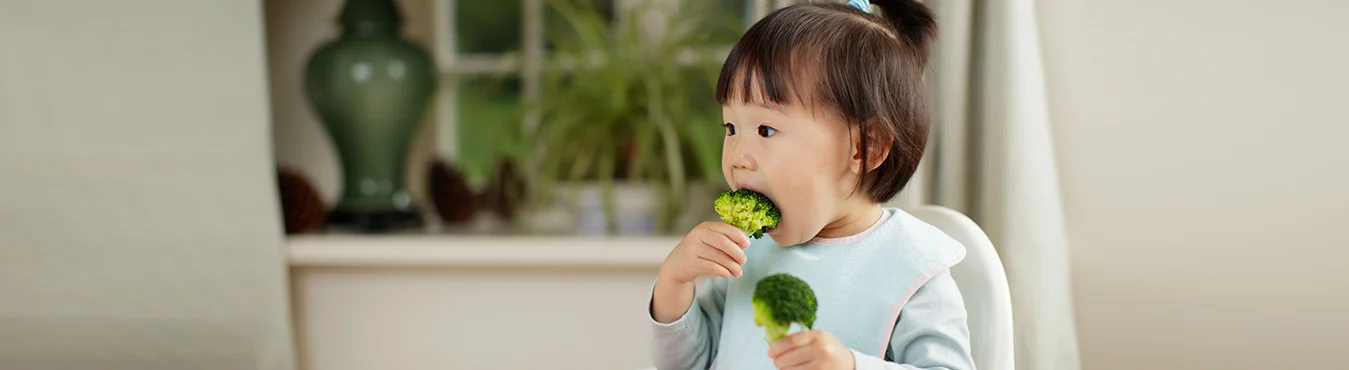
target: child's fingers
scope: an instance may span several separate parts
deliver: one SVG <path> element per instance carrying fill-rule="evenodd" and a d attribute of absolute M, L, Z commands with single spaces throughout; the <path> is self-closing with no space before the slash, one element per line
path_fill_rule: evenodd
<path fill-rule="evenodd" d="M 810 343 L 815 338 L 811 331 L 803 331 L 791 334 L 783 338 L 778 340 L 771 345 L 768 353 L 770 357 L 775 358 L 787 352 Z"/>
<path fill-rule="evenodd" d="M 780 355 L 773 359 L 774 366 L 778 369 L 809 368 L 807 365 L 817 358 L 809 348 L 805 347 L 799 347 Z"/>
<path fill-rule="evenodd" d="M 715 223 L 709 223 L 709 229 L 721 234 L 725 235 L 728 239 L 732 241 L 741 248 L 746 248 L 751 244 L 747 234 L 744 231 L 723 222 L 717 222 Z"/>
<path fill-rule="evenodd" d="M 724 277 L 729 279 L 734 277 L 728 269 L 719 263 L 699 256 L 698 264 L 701 272 L 709 273 L 713 275 Z"/>
<path fill-rule="evenodd" d="M 705 244 L 719 250 L 729 256 L 738 264 L 743 264 L 747 262 L 747 257 L 741 247 L 737 246 L 735 242 L 724 234 L 714 232 L 712 233 L 706 233 L 699 239 Z"/>
<path fill-rule="evenodd" d="M 722 251 L 718 249 L 706 248 L 699 254 L 700 258 L 716 262 L 724 267 L 736 277 L 739 277 L 743 275 L 743 271 L 740 263 L 738 263 L 731 257 L 727 255 Z"/>

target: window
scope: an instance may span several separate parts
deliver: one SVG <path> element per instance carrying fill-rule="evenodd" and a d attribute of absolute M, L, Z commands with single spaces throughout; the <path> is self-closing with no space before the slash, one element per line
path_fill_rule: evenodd
<path fill-rule="evenodd" d="M 434 48 L 443 88 L 437 103 L 437 155 L 454 160 L 475 184 L 485 180 L 496 158 L 512 148 L 505 135 L 512 129 L 527 123 L 527 116 L 518 115 L 524 101 L 539 93 L 540 71 L 551 46 L 548 39 L 556 38 L 556 32 L 564 32 L 557 12 L 552 10 L 547 0 L 482 1 L 468 0 L 436 0 L 437 42 Z M 739 15 L 747 26 L 764 15 L 773 7 L 787 5 L 791 0 L 718 0 L 720 11 Z M 572 0 L 594 9 L 611 24 L 622 17 L 624 10 L 642 2 L 666 2 L 679 0 Z M 707 50 L 721 50 L 723 54 L 740 34 L 717 36 Z M 681 58 L 680 63 L 703 63 L 721 58 Z M 696 93 L 708 95 L 697 100 L 711 102 L 710 90 Z"/>

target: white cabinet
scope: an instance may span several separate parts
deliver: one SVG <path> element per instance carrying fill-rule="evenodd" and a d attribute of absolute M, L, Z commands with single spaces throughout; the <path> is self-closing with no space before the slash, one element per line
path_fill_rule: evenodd
<path fill-rule="evenodd" d="M 565 238 L 413 236 L 405 237 L 318 236 L 291 239 L 289 246 L 296 330 L 301 370 L 536 369 L 630 369 L 650 367 L 648 326 L 645 305 L 659 264 L 677 240 L 662 238 Z"/>

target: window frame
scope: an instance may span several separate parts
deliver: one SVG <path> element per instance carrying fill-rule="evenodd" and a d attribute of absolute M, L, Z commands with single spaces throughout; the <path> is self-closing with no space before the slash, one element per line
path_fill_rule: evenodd
<path fill-rule="evenodd" d="M 432 0 L 434 30 L 432 52 L 440 82 L 436 99 L 433 120 L 435 136 L 434 149 L 436 157 L 456 160 L 460 157 L 459 112 L 459 85 L 460 79 L 489 76 L 500 77 L 504 76 L 519 77 L 522 102 L 526 104 L 539 98 L 545 54 L 544 37 L 544 0 L 521 0 L 522 43 L 519 52 L 503 53 L 458 53 L 456 41 L 458 28 L 455 22 L 458 9 L 457 2 L 474 0 Z M 731 45 L 709 45 L 705 50 L 690 50 L 681 54 L 678 63 L 688 65 L 702 62 L 709 58 L 724 59 Z M 759 20 L 773 9 L 784 7 L 799 0 L 749 0 L 751 5 L 750 15 L 753 21 Z M 607 0 L 613 2 L 616 17 L 623 17 L 632 3 L 676 0 Z M 537 126 L 539 119 L 536 114 L 527 111 L 522 123 L 527 129 Z"/>

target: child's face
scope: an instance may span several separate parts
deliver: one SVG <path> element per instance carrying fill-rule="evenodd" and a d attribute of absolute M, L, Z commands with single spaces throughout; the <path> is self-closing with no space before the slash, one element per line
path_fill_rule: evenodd
<path fill-rule="evenodd" d="M 840 119 L 821 112 L 816 114 L 807 108 L 795 106 L 765 106 L 755 103 L 745 104 L 734 102 L 723 107 L 723 116 L 726 127 L 722 157 L 722 167 L 725 178 L 732 189 L 747 188 L 764 194 L 774 201 L 783 214 L 778 229 L 768 232 L 779 245 L 793 245 L 808 241 L 846 212 L 860 192 L 850 197 L 858 177 L 852 166 L 852 139 L 846 124 Z"/>

